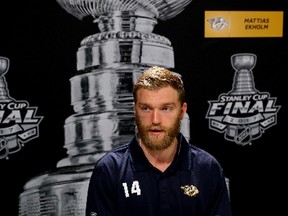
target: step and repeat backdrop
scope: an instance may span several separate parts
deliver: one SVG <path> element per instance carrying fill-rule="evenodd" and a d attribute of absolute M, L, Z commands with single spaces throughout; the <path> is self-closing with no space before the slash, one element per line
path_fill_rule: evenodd
<path fill-rule="evenodd" d="M 187 114 L 182 123 L 181 130 L 190 143 L 206 150 L 216 157 L 222 165 L 227 181 L 233 216 L 276 215 L 287 215 L 283 195 L 287 195 L 286 178 L 286 145 L 288 113 L 286 87 L 288 83 L 287 72 L 288 44 L 288 3 L 284 0 L 276 1 L 258 0 L 252 1 L 172 0 L 168 1 L 138 0 L 53 0 L 49 1 L 26 1 L 1 3 L 0 66 L 0 162 L 1 172 L 0 215 L 38 216 L 43 215 L 57 216 L 84 215 L 88 183 L 94 164 L 106 152 L 130 140 L 134 133 L 133 99 L 131 92 L 135 80 L 147 68 L 154 65 L 164 66 L 180 74 L 183 78 L 186 89 L 188 108 Z"/>

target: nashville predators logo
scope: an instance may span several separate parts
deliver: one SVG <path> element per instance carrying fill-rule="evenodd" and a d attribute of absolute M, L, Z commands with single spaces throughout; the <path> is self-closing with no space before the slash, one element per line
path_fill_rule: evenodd
<path fill-rule="evenodd" d="M 221 31 L 223 29 L 227 26 L 228 26 L 228 22 L 222 17 L 218 17 L 210 19 L 206 20 L 210 23 L 211 28 L 217 31 Z"/>
<path fill-rule="evenodd" d="M 199 191 L 196 186 L 192 185 L 184 185 L 186 186 L 181 186 L 181 188 L 184 192 L 184 194 L 190 197 L 195 196 L 199 193 Z"/>

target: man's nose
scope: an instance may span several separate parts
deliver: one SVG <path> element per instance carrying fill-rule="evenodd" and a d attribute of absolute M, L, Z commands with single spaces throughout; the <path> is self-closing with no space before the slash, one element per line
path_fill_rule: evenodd
<path fill-rule="evenodd" d="M 159 111 L 157 110 L 153 110 L 152 115 L 152 123 L 155 124 L 159 124 L 161 120 Z"/>

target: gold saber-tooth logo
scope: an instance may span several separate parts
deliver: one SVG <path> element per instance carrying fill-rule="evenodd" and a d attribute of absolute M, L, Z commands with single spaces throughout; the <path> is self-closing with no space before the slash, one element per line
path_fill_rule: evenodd
<path fill-rule="evenodd" d="M 23 144 L 27 142 L 38 137 L 38 126 L 43 117 L 35 116 L 38 107 L 30 107 L 28 101 L 18 101 L 10 96 L 4 74 L 9 70 L 9 59 L 4 57 L 0 57 L 0 159 L 4 158 L 9 159 L 9 155 L 18 152 L 25 145 Z"/>
<path fill-rule="evenodd" d="M 199 191 L 196 186 L 192 185 L 184 185 L 186 186 L 181 186 L 181 188 L 184 192 L 184 194 L 190 197 L 197 196 L 195 195 L 199 194 Z"/>
<path fill-rule="evenodd" d="M 220 31 L 226 27 L 227 25 L 228 27 L 228 22 L 222 17 L 215 17 L 217 18 L 212 18 L 207 20 L 210 24 L 211 28 L 217 30 L 215 31 Z"/>

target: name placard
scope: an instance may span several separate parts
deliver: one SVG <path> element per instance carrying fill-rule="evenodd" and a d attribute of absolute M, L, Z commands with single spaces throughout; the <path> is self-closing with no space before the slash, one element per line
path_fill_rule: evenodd
<path fill-rule="evenodd" d="M 205 29 L 204 34 L 205 38 L 218 38 L 251 37 L 283 37 L 283 18 L 284 14 L 283 11 L 205 11 Z"/>

